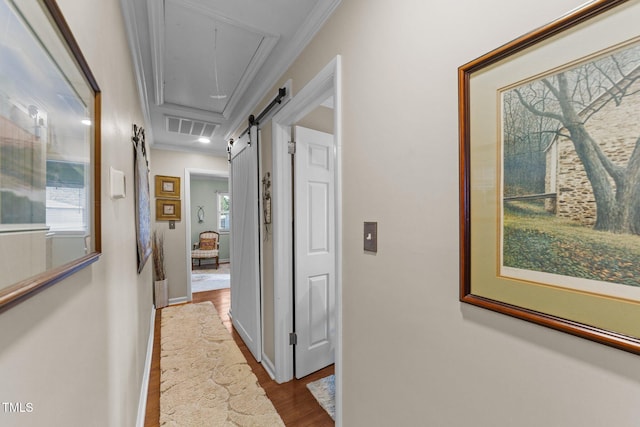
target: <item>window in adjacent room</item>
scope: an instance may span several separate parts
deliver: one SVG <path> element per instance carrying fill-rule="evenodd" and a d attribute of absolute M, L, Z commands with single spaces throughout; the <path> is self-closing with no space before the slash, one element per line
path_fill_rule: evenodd
<path fill-rule="evenodd" d="M 218 204 L 217 202 L 218 210 L 218 232 L 230 232 L 230 198 L 228 193 L 218 193 Z"/>

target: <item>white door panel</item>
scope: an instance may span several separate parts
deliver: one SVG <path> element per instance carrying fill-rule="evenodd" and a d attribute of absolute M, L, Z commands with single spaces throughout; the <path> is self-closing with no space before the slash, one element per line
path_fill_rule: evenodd
<path fill-rule="evenodd" d="M 309 255 L 327 254 L 329 252 L 328 231 L 328 214 L 329 204 L 328 200 L 329 186 L 327 183 L 317 182 L 309 182 L 307 188 L 309 225 L 308 250 Z"/>
<path fill-rule="evenodd" d="M 310 277 L 307 285 L 310 293 L 309 297 L 310 305 L 308 308 L 308 320 L 310 324 L 308 344 L 310 349 L 314 349 L 321 346 L 331 344 L 329 330 L 330 326 L 328 321 L 327 314 L 329 311 L 329 291 L 331 279 L 326 273 L 325 275 Z"/>
<path fill-rule="evenodd" d="M 296 377 L 300 378 L 334 363 L 334 348 L 335 326 L 334 314 L 335 298 L 335 236 L 333 135 L 328 134 L 296 126 L 295 184 L 295 201 L 295 327 L 297 336 L 296 357 Z"/>
<path fill-rule="evenodd" d="M 259 223 L 258 186 L 257 131 L 252 128 L 251 136 L 252 144 L 247 145 L 239 141 L 233 147 L 230 178 L 231 200 L 231 231 L 230 235 L 231 245 L 231 315 L 233 325 L 257 361 L 261 361 L 262 348 L 261 337 L 261 320 L 259 258 Z"/>

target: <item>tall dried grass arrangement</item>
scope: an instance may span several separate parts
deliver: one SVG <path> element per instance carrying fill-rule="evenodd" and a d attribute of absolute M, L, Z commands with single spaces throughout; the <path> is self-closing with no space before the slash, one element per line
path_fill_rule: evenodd
<path fill-rule="evenodd" d="M 165 263 L 164 256 L 164 235 L 158 233 L 154 230 L 153 235 L 152 250 L 153 254 L 154 276 L 154 280 L 158 281 L 166 279 Z"/>

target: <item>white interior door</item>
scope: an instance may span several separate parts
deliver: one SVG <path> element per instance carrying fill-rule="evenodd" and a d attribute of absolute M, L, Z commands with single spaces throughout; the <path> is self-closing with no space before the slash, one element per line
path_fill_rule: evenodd
<path fill-rule="evenodd" d="M 231 311 L 232 323 L 257 361 L 261 362 L 261 320 L 259 258 L 259 226 L 257 128 L 253 127 L 251 131 L 251 139 L 253 143 L 249 145 L 244 141 L 239 141 L 233 146 L 230 173 L 231 213 L 230 241 L 231 257 Z"/>
<path fill-rule="evenodd" d="M 301 378 L 335 362 L 335 282 L 336 260 L 334 191 L 335 192 L 333 135 L 296 126 L 295 131 L 296 146 L 294 192 L 295 214 L 295 325 L 297 344 L 295 348 L 295 376 Z"/>

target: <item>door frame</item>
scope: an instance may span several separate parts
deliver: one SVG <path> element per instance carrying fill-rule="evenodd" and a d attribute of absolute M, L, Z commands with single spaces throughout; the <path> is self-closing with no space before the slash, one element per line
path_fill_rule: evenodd
<path fill-rule="evenodd" d="M 193 299 L 192 295 L 191 264 L 191 251 L 192 249 L 191 242 L 191 188 L 190 184 L 192 175 L 197 176 L 204 176 L 218 178 L 225 178 L 229 182 L 229 171 L 212 170 L 192 168 L 185 168 L 184 177 L 185 199 L 185 225 L 186 257 L 186 269 L 187 293 L 186 298 L 190 303 Z"/>
<path fill-rule="evenodd" d="M 342 158 L 341 58 L 339 54 L 329 62 L 308 84 L 274 115 L 272 120 L 273 186 L 273 202 L 274 290 L 275 380 L 280 383 L 293 379 L 294 363 L 293 347 L 289 343 L 289 333 L 293 331 L 293 257 L 292 244 L 293 240 L 291 192 L 292 188 L 290 155 L 288 153 L 288 143 L 291 139 L 291 126 L 301 119 L 329 97 L 333 95 L 334 109 L 335 198 L 336 288 L 335 314 L 336 318 L 335 374 L 336 380 L 336 425 L 340 427 L 342 416 L 342 234 Z"/>

